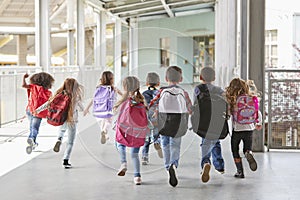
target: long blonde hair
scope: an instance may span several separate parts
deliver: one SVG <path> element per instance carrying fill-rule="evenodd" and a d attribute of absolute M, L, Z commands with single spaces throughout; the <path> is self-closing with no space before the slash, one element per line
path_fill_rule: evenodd
<path fill-rule="evenodd" d="M 63 91 L 68 95 L 71 100 L 68 112 L 67 122 L 72 124 L 74 123 L 73 114 L 75 104 L 77 101 L 81 101 L 83 97 L 83 86 L 78 83 L 76 79 L 72 78 L 66 78 L 62 86 L 56 91 L 54 96 L 48 100 L 51 102 L 54 98 L 57 95 L 63 92 Z"/>
<path fill-rule="evenodd" d="M 118 101 L 114 107 L 116 109 L 125 101 L 130 97 L 136 102 L 145 104 L 143 95 L 141 94 L 139 90 L 140 90 L 140 83 L 137 77 L 133 76 L 129 76 L 125 78 L 124 79 L 122 84 L 123 86 L 124 92 L 121 99 Z"/>

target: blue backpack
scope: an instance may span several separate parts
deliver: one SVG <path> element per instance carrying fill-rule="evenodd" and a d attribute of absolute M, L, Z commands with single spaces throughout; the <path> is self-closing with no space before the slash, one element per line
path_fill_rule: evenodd
<path fill-rule="evenodd" d="M 94 92 L 93 107 L 93 113 L 94 117 L 99 118 L 109 118 L 113 116 L 113 106 L 116 98 L 115 97 L 115 92 L 111 86 L 99 86 L 98 88 L 97 86 L 95 93 Z"/>

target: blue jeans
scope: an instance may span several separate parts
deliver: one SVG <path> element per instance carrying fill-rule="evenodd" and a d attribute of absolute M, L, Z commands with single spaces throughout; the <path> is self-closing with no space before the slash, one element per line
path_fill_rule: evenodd
<path fill-rule="evenodd" d="M 67 145 L 66 149 L 64 153 L 63 159 L 65 159 L 69 160 L 70 158 L 70 157 L 74 143 L 76 134 L 76 129 L 77 125 L 76 123 L 72 124 L 65 122 L 64 124 L 59 127 L 58 139 L 59 137 L 62 140 L 67 129 L 68 131 L 68 136 Z"/>
<path fill-rule="evenodd" d="M 174 164 L 176 168 L 178 167 L 180 155 L 181 137 L 175 138 L 168 136 L 161 135 L 160 137 L 161 141 L 161 145 L 163 154 L 164 165 L 167 170 L 168 170 L 171 165 Z"/>
<path fill-rule="evenodd" d="M 133 164 L 134 170 L 134 177 L 141 177 L 140 170 L 139 152 L 140 147 L 132 147 L 131 150 L 131 156 Z M 121 163 L 127 163 L 126 156 L 126 146 L 117 142 L 116 141 L 116 146 L 118 151 L 120 155 Z"/>
<path fill-rule="evenodd" d="M 222 156 L 220 140 L 214 140 L 204 139 L 203 137 L 201 145 L 202 155 L 201 166 L 203 169 L 204 164 L 207 163 L 211 164 L 210 158 L 212 155 L 213 163 L 213 164 L 216 170 L 224 170 L 224 160 Z"/>
<path fill-rule="evenodd" d="M 38 135 L 40 126 L 42 119 L 43 118 L 36 117 L 32 115 L 29 111 L 26 111 L 27 116 L 29 121 L 30 132 L 28 138 L 32 138 L 35 143 L 36 143 L 36 139 Z"/>
<path fill-rule="evenodd" d="M 148 134 L 145 139 L 145 143 L 142 149 L 142 157 L 149 157 L 149 150 L 150 146 L 152 143 L 157 144 L 155 143 L 160 143 L 160 137 L 159 139 L 158 129 L 156 128 L 152 129 L 154 130 L 150 130 L 149 136 Z"/>

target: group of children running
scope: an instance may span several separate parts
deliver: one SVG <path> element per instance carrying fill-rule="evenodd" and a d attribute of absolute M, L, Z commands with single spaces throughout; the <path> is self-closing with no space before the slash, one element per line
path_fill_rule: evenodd
<path fill-rule="evenodd" d="M 28 146 L 26 150 L 29 155 L 38 144 L 36 140 L 42 118 L 57 121 L 53 114 L 50 118 L 48 113 L 58 113 L 61 109 L 52 109 L 51 104 L 66 105 L 63 112 L 64 117 L 60 118 L 61 123 L 56 123 L 59 127 L 58 138 L 52 150 L 59 152 L 65 132 L 68 131 L 68 138 L 62 164 L 66 168 L 72 167 L 69 161 L 75 138 L 78 119 L 78 111 L 83 111 L 84 116 L 88 114 L 91 107 L 94 107 L 92 112 L 101 129 L 100 140 L 103 145 L 109 138 L 108 133 L 112 126 L 114 116 L 118 116 L 114 128 L 116 135 L 116 146 L 120 156 L 121 165 L 117 173 L 118 176 L 124 176 L 127 170 L 126 147 L 130 147 L 132 162 L 134 170 L 134 183 L 138 185 L 142 184 L 140 169 L 139 151 L 142 146 L 141 163 L 146 166 L 149 162 L 149 147 L 151 143 L 157 151 L 159 157 L 163 159 L 164 166 L 169 175 L 168 181 L 171 186 L 176 187 L 178 182 L 176 169 L 179 165 L 181 143 L 182 137 L 187 133 L 189 115 L 194 114 L 193 104 L 187 92 L 178 85 L 183 79 L 181 67 L 171 66 L 166 70 L 165 79 L 169 86 L 158 88 L 160 84 L 160 78 L 158 74 L 153 72 L 147 74 L 146 83 L 148 89 L 140 93 L 140 80 L 134 76 L 128 76 L 123 79 L 121 91 L 114 86 L 114 77 L 112 72 L 108 71 L 103 72 L 99 84 L 96 88 L 94 97 L 85 108 L 82 103 L 83 95 L 83 87 L 75 78 L 67 78 L 59 89 L 52 96 L 51 89 L 54 79 L 50 74 L 43 72 L 32 75 L 30 79 L 30 84 L 26 84 L 26 78 L 30 76 L 26 73 L 23 78 L 23 87 L 27 89 L 28 95 L 28 104 L 26 111 L 30 125 L 30 133 L 27 140 Z M 252 136 L 254 129 L 261 129 L 262 117 L 258 109 L 255 121 L 248 123 L 241 123 L 236 117 L 239 96 L 248 96 L 258 101 L 258 94 L 253 82 L 246 81 L 235 77 L 224 90 L 212 84 L 215 79 L 215 71 L 209 67 L 205 67 L 200 72 L 201 85 L 206 85 L 209 91 L 215 91 L 228 102 L 228 110 L 232 122 L 231 151 L 238 171 L 234 176 L 238 178 L 245 178 L 241 158 L 239 154 L 239 145 L 242 139 L 244 146 L 243 151 L 252 171 L 257 170 L 257 164 L 252 153 Z M 221 174 L 225 172 L 220 140 L 214 139 L 202 138 L 201 147 L 202 154 L 201 165 L 201 179 L 204 183 L 209 181 L 211 164 L 210 157 L 212 157 L 215 169 Z M 194 102 L 202 93 L 197 86 L 194 91 Z M 57 103 L 57 97 L 62 94 L 66 95 L 63 103 Z M 122 97 L 117 99 L 117 93 Z"/>

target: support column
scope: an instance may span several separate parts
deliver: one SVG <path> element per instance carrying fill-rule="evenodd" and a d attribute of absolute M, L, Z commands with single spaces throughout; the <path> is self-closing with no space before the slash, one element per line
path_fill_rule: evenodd
<path fill-rule="evenodd" d="M 262 93 L 263 96 L 265 91 L 264 80 L 265 80 L 264 57 L 265 59 L 264 53 L 265 35 L 264 37 L 265 29 L 265 0 L 250 0 L 249 3 L 249 45 L 249 79 L 254 80 L 257 87 Z M 264 126 L 263 129 L 259 131 L 254 131 L 253 140 L 253 151 L 257 151 L 262 152 L 264 151 Z M 260 109 L 263 114 L 264 112 L 264 97 L 262 96 L 260 103 Z"/>
<path fill-rule="evenodd" d="M 67 5 L 67 18 L 68 28 L 67 45 L 67 65 L 74 65 L 75 63 L 75 45 L 74 30 L 73 32 L 74 26 L 74 17 L 73 19 L 75 4 L 74 0 L 68 0 Z"/>
<path fill-rule="evenodd" d="M 138 75 L 138 33 L 137 22 L 136 18 L 131 18 L 129 22 L 129 48 L 128 52 L 129 64 L 129 75 L 139 76 Z"/>
<path fill-rule="evenodd" d="M 216 12 L 215 23 L 215 31 L 216 29 L 215 38 L 215 63 L 216 79 L 215 83 L 223 88 L 228 85 L 230 81 L 233 77 L 237 76 L 236 72 L 237 62 L 237 0 L 222 0 L 218 1 L 215 7 Z"/>
<path fill-rule="evenodd" d="M 115 83 L 121 86 L 122 75 L 121 74 L 121 54 L 122 56 L 121 41 L 122 43 L 121 30 L 122 26 L 121 21 L 120 19 L 116 19 L 115 25 L 114 42 L 114 71 Z"/>
<path fill-rule="evenodd" d="M 35 0 L 35 28 L 36 26 L 35 35 L 35 48 L 36 62 L 36 66 L 41 66 L 43 71 L 44 71 L 48 72 L 51 64 L 51 54 L 52 56 L 50 41 L 50 34 L 49 13 L 49 0 Z"/>
<path fill-rule="evenodd" d="M 83 0 L 77 0 L 77 17 L 76 36 L 76 63 L 79 67 L 83 67 L 85 62 L 85 37 L 84 12 L 84 5 Z"/>
<path fill-rule="evenodd" d="M 93 55 L 94 50 L 93 52 L 94 47 L 93 36 L 94 35 L 93 30 L 89 30 L 85 31 L 85 56 L 86 54 L 85 59 L 85 65 L 92 65 L 93 63 L 94 53 Z"/>
<path fill-rule="evenodd" d="M 248 32 L 249 22 L 248 18 L 249 8 L 249 4 L 248 0 L 241 0 L 240 9 L 240 63 L 241 69 L 240 67 L 241 78 L 246 80 L 247 78 L 248 80 Z"/>
<path fill-rule="evenodd" d="M 27 66 L 27 59 L 26 61 L 27 53 L 27 35 L 20 35 L 18 36 L 17 47 L 18 62 L 18 66 Z"/>
<path fill-rule="evenodd" d="M 95 65 L 97 68 L 101 68 L 103 71 L 106 67 L 106 15 L 104 11 L 100 11 L 99 13 L 97 12 L 95 13 L 96 17 L 96 21 L 97 25 L 95 35 L 95 48 L 94 46 L 95 52 Z"/>
<path fill-rule="evenodd" d="M 79 82 L 84 83 L 84 78 L 85 56 L 85 27 L 84 10 L 85 6 L 83 0 L 76 0 L 77 4 L 77 9 L 76 36 L 76 64 L 79 68 L 79 72 L 78 77 Z"/>

